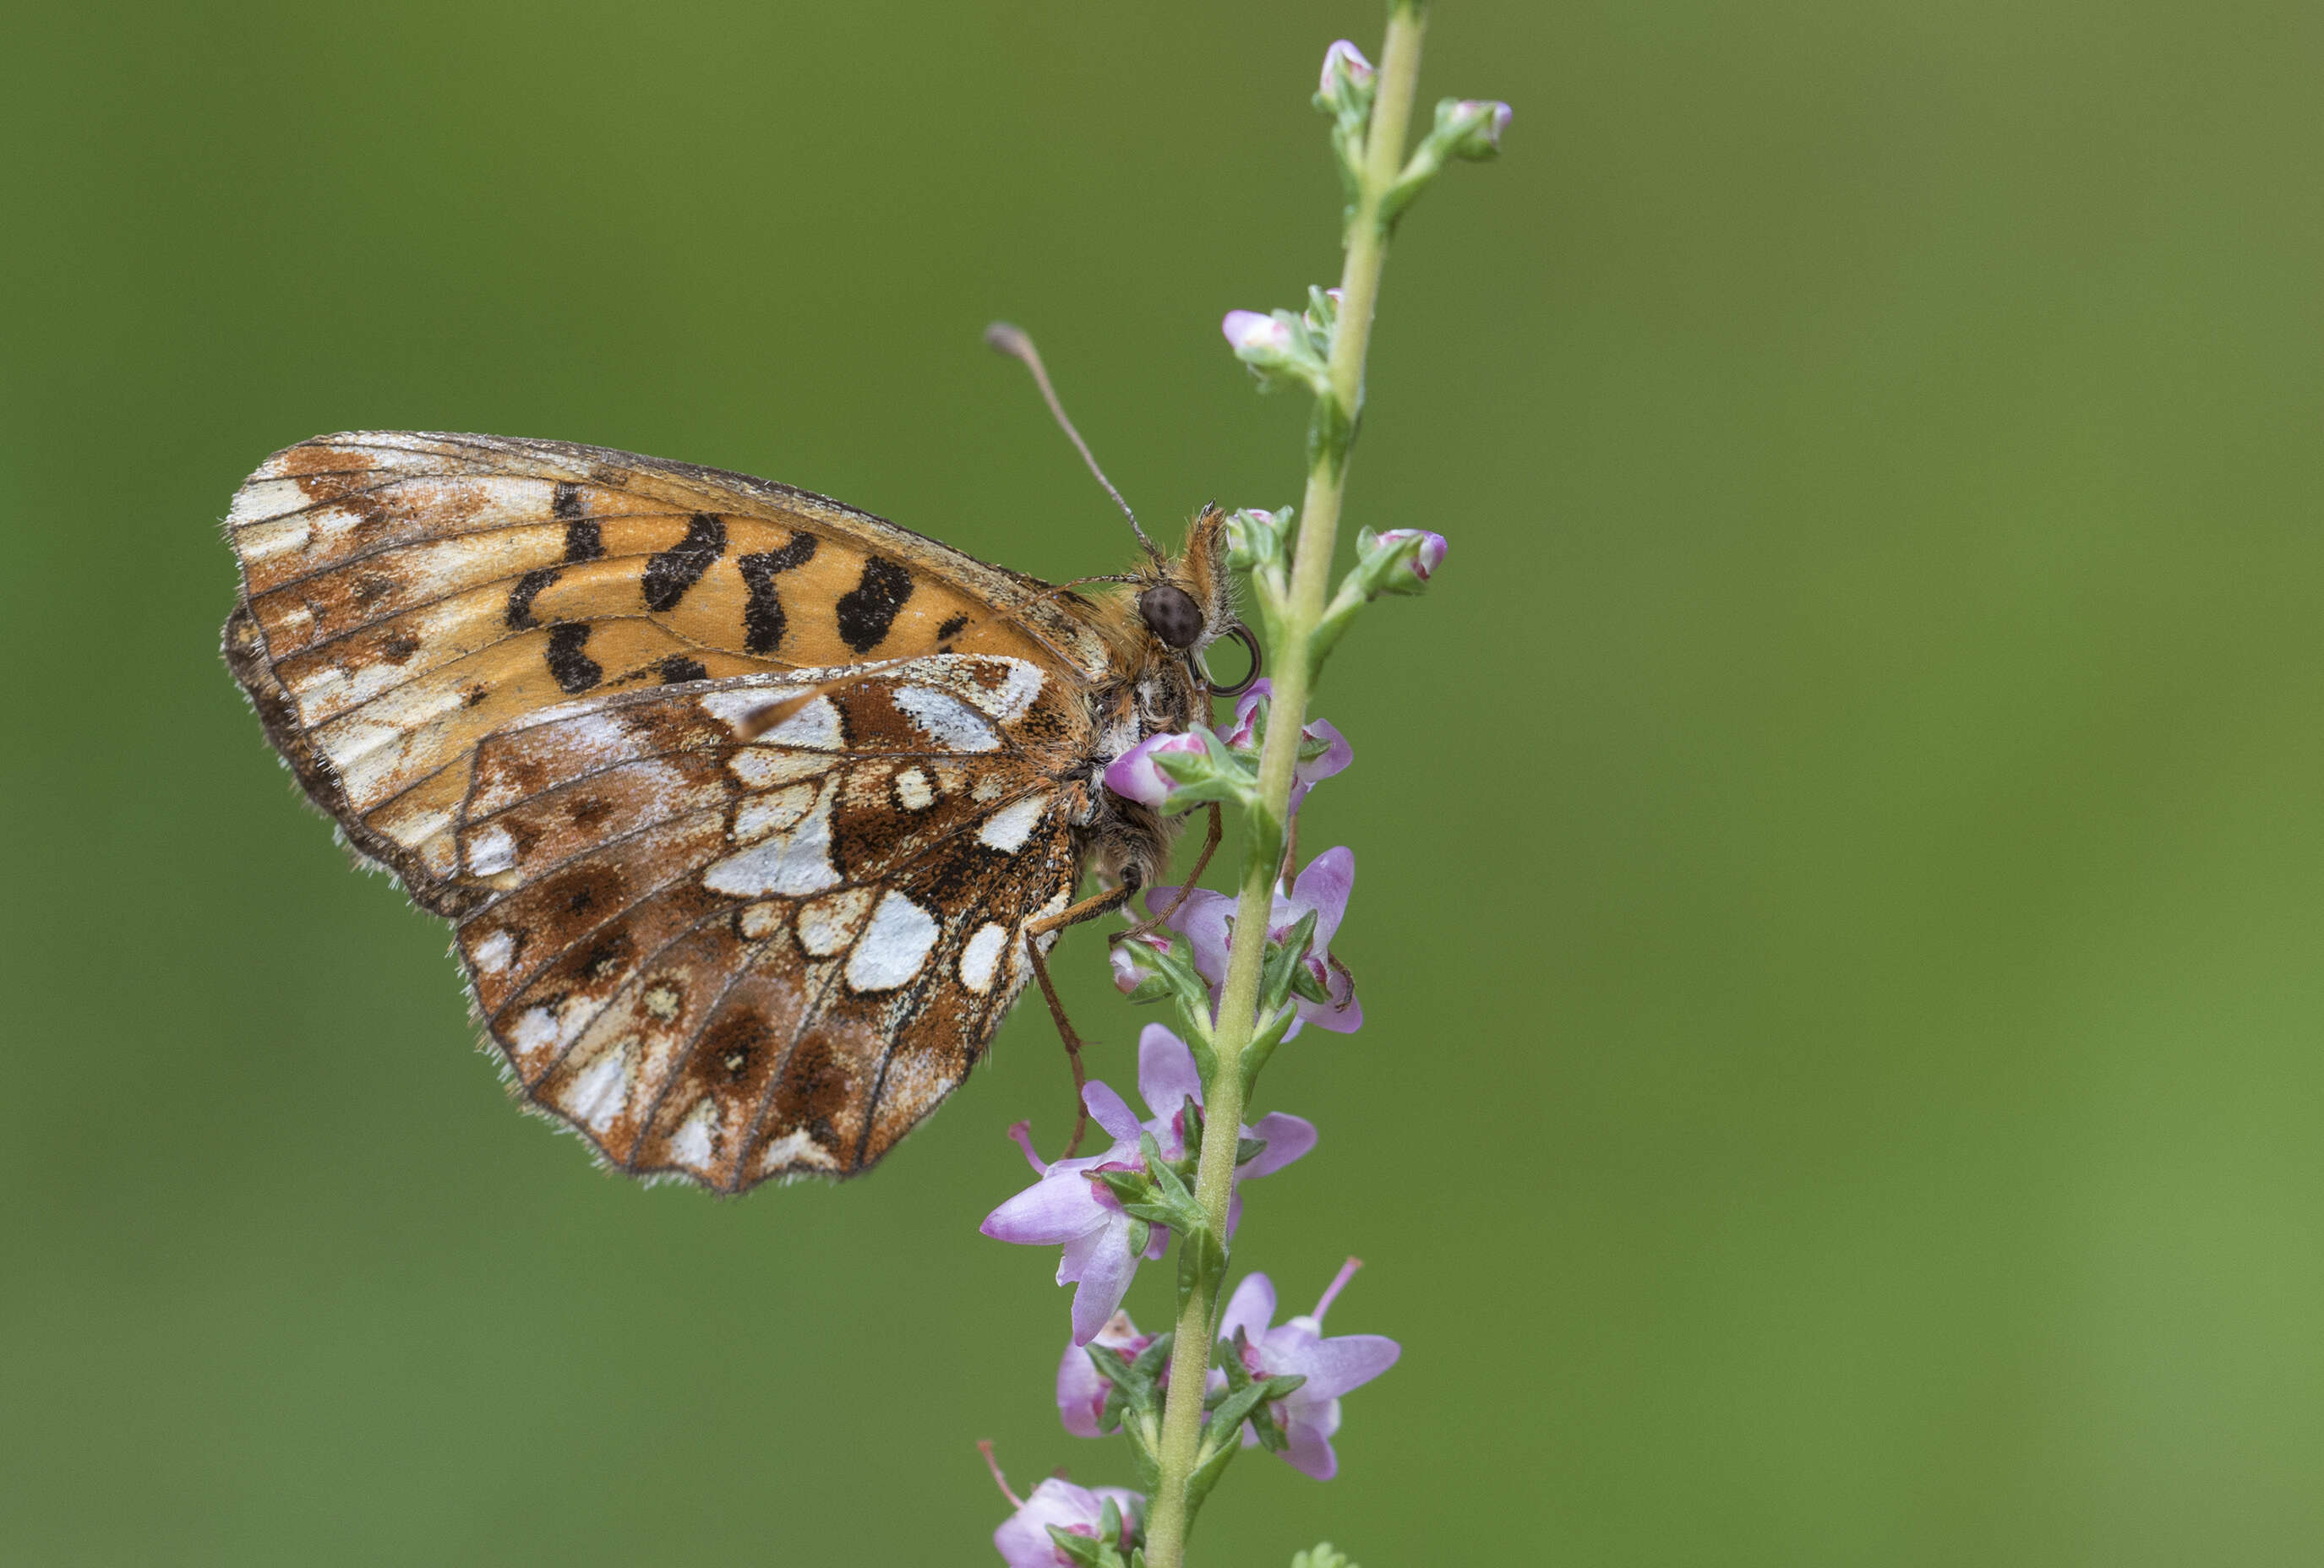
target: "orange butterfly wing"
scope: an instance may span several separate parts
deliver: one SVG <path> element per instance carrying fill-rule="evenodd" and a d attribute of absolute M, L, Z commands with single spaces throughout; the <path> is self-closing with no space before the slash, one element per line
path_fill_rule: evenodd
<path fill-rule="evenodd" d="M 226 656 L 309 794 L 338 821 L 359 850 L 395 869 L 422 904 L 449 914 L 471 897 L 451 884 L 451 830 L 476 742 L 517 717 L 589 691 L 948 651 L 1011 655 L 1093 681 L 1106 669 L 1104 646 L 1035 580 L 1006 572 L 843 504 L 766 481 L 599 448 L 475 436 L 370 432 L 320 437 L 276 454 L 238 491 L 226 527 L 243 569 L 243 599 L 226 629 Z"/>

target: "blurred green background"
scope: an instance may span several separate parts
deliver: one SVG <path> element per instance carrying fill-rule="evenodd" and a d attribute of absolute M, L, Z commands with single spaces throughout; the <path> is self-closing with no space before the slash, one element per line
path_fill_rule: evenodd
<path fill-rule="evenodd" d="M 1350 1401 L 1336 1483 L 1247 1457 L 1202 1522 L 1200 1562 L 1275 1566 L 1319 1536 L 1392 1564 L 2311 1563 L 2324 1559 L 2324 834 L 2319 834 L 2324 8 L 2292 4 L 1477 3 L 1438 7 L 1422 90 L 1515 102 L 1505 160 L 1457 170 L 1416 210 L 1390 261 L 1350 520 L 1452 536 L 1436 591 L 1369 617 L 1322 693 L 1360 757 L 1310 808 L 1309 845 L 1355 844 L 1363 873 L 1345 937 L 1370 1023 L 1286 1050 L 1263 1096 L 1322 1124 L 1320 1152 L 1255 1193 L 1240 1256 L 1305 1303 L 1349 1251 L 1369 1261 L 1333 1322 L 1402 1339 L 1403 1364 Z M 975 1222 L 1025 1178 L 1002 1127 L 1028 1114 L 1054 1142 L 1068 1091 L 1047 1019 L 1023 1011 L 954 1105 L 868 1180 L 726 1201 L 621 1183 L 507 1102 L 466 1022 L 441 928 L 346 864 L 278 768 L 214 653 L 234 574 L 215 527 L 239 478 L 283 444 L 345 426 L 467 429 L 589 441 L 779 476 L 1053 579 L 1114 569 L 1127 540 L 1016 371 L 977 343 L 993 316 L 1029 326 L 1112 474 L 1151 519 L 1296 497 L 1303 408 L 1252 396 L 1215 323 L 1336 276 L 1335 185 L 1306 95 L 1331 38 L 1379 39 L 1371 5 L 874 4 L 10 6 L 0 350 L 6 1064 L 13 1132 L 0 1145 L 0 1559 L 30 1563 L 986 1562 L 1001 1508 L 971 1444 L 991 1436 L 1016 1479 L 1126 1480 L 1121 1455 L 1061 1432 L 1047 1391 L 1066 1324 L 1051 1256 L 981 1240 Z M 1073 1001 L 1118 1083 L 1133 1029 L 1089 936 L 1064 949 Z M 1167 1284 L 1150 1270 L 1131 1306 L 1158 1324 Z"/>

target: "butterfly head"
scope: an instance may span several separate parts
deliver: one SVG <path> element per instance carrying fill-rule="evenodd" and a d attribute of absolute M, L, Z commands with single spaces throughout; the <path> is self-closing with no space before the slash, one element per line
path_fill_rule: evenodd
<path fill-rule="evenodd" d="M 1231 584 L 1226 564 L 1228 543 L 1225 514 L 1208 505 L 1191 525 L 1185 546 L 1175 559 L 1156 554 L 1132 578 L 1136 614 L 1157 659 L 1183 662 L 1194 683 L 1231 696 L 1240 686 L 1231 691 L 1213 686 L 1201 660 L 1204 650 L 1222 637 L 1239 636 L 1250 646 L 1249 637 L 1234 616 Z M 1257 649 L 1252 647 L 1255 678 Z"/>

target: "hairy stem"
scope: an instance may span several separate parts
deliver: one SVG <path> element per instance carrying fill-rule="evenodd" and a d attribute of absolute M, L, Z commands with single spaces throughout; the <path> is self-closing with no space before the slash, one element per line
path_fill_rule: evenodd
<path fill-rule="evenodd" d="M 1416 0 L 1398 0 L 1391 8 L 1355 208 L 1348 232 L 1328 395 L 1320 399 L 1291 575 L 1288 609 L 1276 656 L 1271 711 L 1259 772 L 1265 821 L 1253 824 L 1262 842 L 1245 867 L 1215 1035 L 1216 1071 L 1205 1087 L 1204 1130 L 1194 1193 L 1214 1233 L 1223 1237 L 1246 1092 L 1241 1059 L 1257 1029 L 1256 1006 L 1286 818 L 1314 670 L 1309 644 L 1324 606 L 1341 512 L 1347 453 L 1361 408 L 1364 367 L 1388 235 L 1379 201 L 1401 171 L 1418 73 L 1425 20 Z M 1178 1316 L 1159 1450 L 1159 1477 L 1146 1527 L 1148 1568 L 1182 1568 L 1189 1511 L 1185 1490 L 1200 1446 L 1202 1408 L 1222 1279 L 1213 1278 L 1190 1295 Z"/>

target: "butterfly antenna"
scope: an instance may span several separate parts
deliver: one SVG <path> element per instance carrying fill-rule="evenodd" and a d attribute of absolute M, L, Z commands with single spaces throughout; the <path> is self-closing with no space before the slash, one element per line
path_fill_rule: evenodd
<path fill-rule="evenodd" d="M 1030 337 L 1021 329 L 1007 322 L 994 322 L 986 328 L 983 339 L 991 348 L 1018 359 L 1027 366 L 1056 420 L 1082 455 L 1094 477 L 1124 514 L 1142 546 L 1157 561 L 1164 554 L 1142 528 L 1130 507 L 1102 471 L 1091 450 L 1066 415 L 1047 373 L 1041 359 Z"/>

